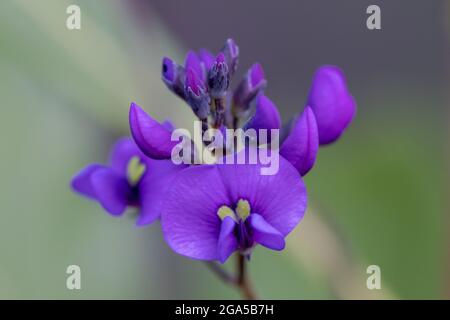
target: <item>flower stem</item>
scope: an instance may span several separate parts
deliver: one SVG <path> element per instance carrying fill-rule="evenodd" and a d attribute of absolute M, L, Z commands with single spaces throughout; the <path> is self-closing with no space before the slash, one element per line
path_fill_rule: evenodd
<path fill-rule="evenodd" d="M 237 254 L 237 276 L 235 277 L 230 274 L 216 263 L 214 262 L 206 261 L 205 263 L 210 270 L 220 278 L 223 282 L 236 287 L 240 291 L 243 298 L 249 300 L 255 300 L 256 296 L 250 283 L 247 275 L 246 268 L 246 262 L 245 257 L 241 254 Z"/>
<path fill-rule="evenodd" d="M 249 300 L 255 300 L 256 296 L 250 283 L 247 275 L 248 273 L 246 270 L 246 259 L 244 255 L 240 254 L 237 255 L 238 272 L 237 281 L 236 285 L 240 288 L 243 298 Z"/>

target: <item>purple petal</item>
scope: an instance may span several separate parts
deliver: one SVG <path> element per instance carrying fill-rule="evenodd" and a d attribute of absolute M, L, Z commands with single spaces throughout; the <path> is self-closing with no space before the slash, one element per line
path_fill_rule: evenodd
<path fill-rule="evenodd" d="M 175 128 L 174 124 L 170 120 L 166 120 L 162 122 L 161 125 L 169 131 L 172 132 Z"/>
<path fill-rule="evenodd" d="M 131 192 L 130 187 L 125 177 L 118 174 L 113 170 L 108 168 L 104 168 L 95 171 L 92 175 L 91 180 L 97 199 L 106 211 L 115 216 L 121 215 L 127 207 Z"/>
<path fill-rule="evenodd" d="M 284 236 L 276 229 L 267 222 L 261 215 L 252 213 L 248 219 L 248 224 L 251 226 L 253 239 L 256 242 L 268 248 L 275 250 L 283 250 L 285 246 Z"/>
<path fill-rule="evenodd" d="M 211 52 L 206 49 L 200 49 L 199 54 L 200 59 L 204 64 L 207 72 L 210 69 L 214 61 L 214 56 Z"/>
<path fill-rule="evenodd" d="M 316 71 L 310 91 L 308 100 L 308 104 L 312 109 L 316 117 L 319 133 L 319 138 L 320 144 L 328 144 L 337 140 L 353 119 L 356 109 L 356 104 L 354 99 L 348 91 L 344 74 L 337 66 L 323 66 Z"/>
<path fill-rule="evenodd" d="M 200 96 L 201 92 L 205 90 L 204 87 L 203 83 L 201 79 L 195 70 L 191 68 L 189 68 L 188 70 L 187 68 L 186 79 L 186 90 L 192 90 L 192 91 L 196 96 Z"/>
<path fill-rule="evenodd" d="M 221 180 L 216 166 L 208 165 L 201 165 L 187 168 L 179 173 L 172 186 L 167 192 L 165 199 L 163 200 L 161 214 L 161 224 L 165 239 L 171 248 L 177 253 L 191 258 L 205 260 L 218 260 L 218 242 L 221 226 L 221 221 L 217 214 L 217 210 L 223 205 L 230 205 L 226 190 Z"/>
<path fill-rule="evenodd" d="M 234 230 L 236 226 L 236 222 L 230 217 L 226 217 L 222 222 L 220 232 L 218 243 L 218 247 L 217 249 L 219 257 L 219 262 L 224 263 L 233 252 L 237 249 L 238 245 L 237 239 L 234 233 Z"/>
<path fill-rule="evenodd" d="M 199 78 L 200 77 L 201 82 L 204 83 L 205 81 L 205 74 L 203 69 L 201 65 L 201 61 L 199 57 L 194 51 L 190 50 L 187 54 L 185 60 L 185 70 L 187 71 L 191 68 Z"/>
<path fill-rule="evenodd" d="M 265 82 L 265 75 L 262 67 L 259 63 L 255 63 L 251 68 L 249 71 L 250 83 L 252 88 L 259 86 L 264 80 Z"/>
<path fill-rule="evenodd" d="M 171 157 L 171 152 L 178 142 L 174 141 L 171 141 L 171 133 L 168 129 L 152 118 L 139 106 L 133 102 L 130 107 L 129 118 L 131 132 L 134 140 L 144 154 L 155 159 L 167 159 Z"/>
<path fill-rule="evenodd" d="M 91 182 L 92 174 L 101 169 L 106 167 L 99 164 L 90 164 L 81 170 L 73 177 L 71 182 L 71 186 L 74 191 L 92 199 L 96 199 L 96 194 Z"/>
<path fill-rule="evenodd" d="M 319 146 L 319 141 L 317 125 L 314 114 L 310 107 L 306 107 L 302 115 L 297 118 L 294 123 L 291 131 L 282 144 L 280 150 L 280 155 L 289 161 L 299 172 L 303 177 L 312 168 L 315 162 Z"/>
<path fill-rule="evenodd" d="M 139 184 L 140 214 L 136 223 L 139 226 L 143 226 L 151 223 L 160 217 L 161 209 L 161 205 L 168 189 L 172 184 L 174 179 L 179 172 L 187 167 L 186 165 L 176 165 L 170 160 L 157 160 L 149 159 L 147 162 L 146 172 Z"/>
<path fill-rule="evenodd" d="M 299 174 L 295 168 L 286 160 L 282 157 L 274 157 L 273 161 L 279 161 L 278 171 L 273 175 L 262 175 L 261 172 L 262 165 L 230 165 L 225 164 L 217 166 L 221 175 L 229 195 L 231 203 L 236 204 L 238 200 L 243 199 L 250 201 L 251 211 L 262 215 L 266 221 L 280 232 L 284 236 L 288 234 L 300 221 L 303 217 L 307 204 L 307 196 L 305 187 Z"/>
<path fill-rule="evenodd" d="M 256 104 L 256 109 L 255 114 L 249 121 L 245 126 L 245 129 L 249 129 L 251 128 L 257 130 L 264 129 L 268 129 L 267 137 L 270 142 L 270 129 L 279 129 L 281 125 L 280 115 L 277 108 L 273 102 L 269 98 L 262 94 L 257 97 Z"/>
<path fill-rule="evenodd" d="M 132 139 L 127 137 L 118 139 L 118 140 L 114 146 L 110 156 L 110 162 L 111 166 L 115 171 L 121 175 L 126 175 L 129 161 L 133 156 L 139 156 L 142 160 L 142 158 L 147 159 L 140 150 Z"/>

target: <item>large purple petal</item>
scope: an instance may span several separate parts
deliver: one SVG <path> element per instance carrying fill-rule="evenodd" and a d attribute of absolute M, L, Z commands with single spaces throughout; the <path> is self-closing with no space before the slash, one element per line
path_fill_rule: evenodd
<path fill-rule="evenodd" d="M 105 210 L 115 217 L 122 214 L 126 208 L 131 195 L 130 187 L 125 177 L 118 174 L 114 170 L 107 168 L 103 168 L 95 171 L 92 175 L 91 179 L 93 190 L 95 191 L 96 197 Z"/>
<path fill-rule="evenodd" d="M 291 131 L 282 144 L 280 150 L 280 155 L 289 161 L 299 172 L 303 177 L 312 168 L 315 162 L 319 146 L 319 141 L 317 125 L 314 114 L 310 107 L 306 107 L 302 115 L 297 118 L 294 123 Z"/>
<path fill-rule="evenodd" d="M 252 231 L 252 236 L 254 241 L 268 248 L 275 250 L 283 250 L 285 246 L 284 236 L 276 229 L 267 222 L 261 215 L 252 213 L 248 218 L 248 222 L 251 227 Z"/>
<path fill-rule="evenodd" d="M 170 160 L 158 160 L 148 159 L 146 171 L 139 185 L 140 213 L 136 224 L 139 226 L 150 224 L 160 217 L 161 209 L 161 205 L 168 189 L 172 184 L 174 179 L 179 172 L 187 167 L 186 165 L 176 165 Z"/>
<path fill-rule="evenodd" d="M 93 174 L 100 169 L 105 168 L 105 166 L 98 164 L 90 164 L 81 170 L 73 177 L 71 182 L 71 186 L 74 191 L 92 199 L 96 199 L 96 194 L 94 189 L 92 185 L 91 179 Z"/>
<path fill-rule="evenodd" d="M 114 146 L 110 156 L 110 163 L 112 168 L 117 172 L 122 175 L 126 176 L 128 164 L 130 159 L 134 156 L 138 156 L 142 159 L 143 158 L 147 159 L 140 150 L 132 139 L 127 137 L 119 139 Z"/>
<path fill-rule="evenodd" d="M 219 262 L 224 263 L 232 253 L 236 250 L 238 246 L 238 242 L 236 237 L 234 233 L 234 230 L 236 226 L 236 222 L 230 217 L 226 217 L 222 222 L 219 236 L 218 245 L 217 252 L 218 250 Z"/>
<path fill-rule="evenodd" d="M 308 100 L 308 104 L 314 112 L 318 126 L 320 144 L 328 144 L 337 140 L 353 119 L 356 109 L 356 104 L 354 99 L 348 91 L 345 77 L 341 69 L 335 66 L 323 66 L 316 71 L 309 94 Z"/>
<path fill-rule="evenodd" d="M 221 226 L 221 221 L 217 214 L 217 210 L 223 205 L 230 205 L 228 196 L 216 166 L 210 165 L 201 165 L 187 168 L 179 173 L 172 186 L 167 192 L 166 196 L 162 204 L 161 219 L 161 224 L 165 239 L 171 248 L 177 253 L 191 258 L 205 260 L 218 260 L 218 242 Z"/>
<path fill-rule="evenodd" d="M 132 103 L 130 107 L 129 119 L 131 132 L 134 140 L 143 153 L 152 158 L 157 159 L 170 159 L 172 150 L 178 142 L 174 141 L 171 141 L 171 132 L 164 126 L 149 116 L 141 107 L 134 103 Z"/>
<path fill-rule="evenodd" d="M 274 157 L 273 162 L 278 161 L 278 171 L 272 175 L 261 175 L 262 165 L 229 165 L 225 164 L 217 166 L 222 177 L 232 203 L 236 204 L 238 200 L 242 199 L 249 200 L 251 207 L 251 212 L 256 212 L 262 216 L 272 226 L 285 236 L 299 223 L 303 216 L 307 205 L 307 193 L 303 182 L 297 170 L 286 160 L 282 157 Z"/>

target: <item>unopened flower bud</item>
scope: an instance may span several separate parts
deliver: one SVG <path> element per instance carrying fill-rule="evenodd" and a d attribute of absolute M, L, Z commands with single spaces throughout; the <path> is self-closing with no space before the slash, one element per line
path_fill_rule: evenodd
<path fill-rule="evenodd" d="M 243 79 L 238 86 L 233 95 L 233 102 L 234 106 L 238 112 L 248 110 L 250 106 L 250 102 L 267 86 L 267 81 L 265 78 L 264 72 L 260 64 L 256 63 L 250 68 Z"/>
<path fill-rule="evenodd" d="M 229 68 L 230 75 L 233 75 L 236 70 L 238 65 L 239 55 L 239 48 L 232 38 L 228 38 L 224 46 L 221 51 L 224 55 L 225 56 L 225 60 Z"/>
<path fill-rule="evenodd" d="M 210 97 L 204 84 L 201 79 L 195 71 L 191 68 L 187 69 L 185 87 L 185 93 L 187 102 L 190 106 L 197 117 L 202 120 L 206 119 L 209 113 L 210 109 Z"/>
<path fill-rule="evenodd" d="M 226 95 L 230 80 L 228 66 L 222 53 L 219 53 L 211 67 L 209 71 L 208 78 L 208 85 L 211 97 L 214 99 L 221 99 Z"/>
<path fill-rule="evenodd" d="M 164 57 L 162 63 L 162 79 L 163 81 L 169 89 L 181 98 L 185 100 L 185 96 L 184 83 L 185 75 L 184 68 L 176 63 L 168 57 Z"/>

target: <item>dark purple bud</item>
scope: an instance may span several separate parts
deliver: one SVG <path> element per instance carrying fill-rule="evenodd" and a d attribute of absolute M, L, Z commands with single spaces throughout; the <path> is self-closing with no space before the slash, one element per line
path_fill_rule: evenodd
<path fill-rule="evenodd" d="M 226 63 L 229 67 L 230 72 L 231 76 L 237 70 L 239 55 L 239 48 L 236 44 L 233 39 L 229 38 L 226 42 L 224 46 L 221 51 L 224 54 Z"/>
<path fill-rule="evenodd" d="M 316 117 L 318 127 L 320 144 L 322 145 L 331 143 L 337 140 L 351 122 L 356 112 L 356 104 L 347 87 L 345 77 L 341 69 L 335 66 L 322 66 L 316 72 L 314 76 L 308 99 L 308 104 L 312 109 Z"/>
<path fill-rule="evenodd" d="M 190 106 L 197 117 L 202 120 L 206 119 L 209 113 L 210 109 L 210 97 L 208 92 L 200 78 L 197 74 L 194 69 L 190 68 L 191 69 L 187 69 L 186 78 L 185 89 L 186 101 Z"/>
<path fill-rule="evenodd" d="M 180 98 L 185 99 L 184 86 L 184 80 L 185 76 L 183 67 L 175 63 L 174 61 L 167 57 L 164 57 L 162 63 L 162 80 L 170 90 L 179 96 Z"/>
<path fill-rule="evenodd" d="M 267 81 L 265 78 L 264 72 L 261 65 L 256 62 L 248 71 L 243 79 L 238 86 L 233 95 L 233 103 L 237 111 L 243 111 L 248 110 L 250 106 L 250 102 L 258 95 L 258 93 L 263 91 L 267 85 Z"/>
<path fill-rule="evenodd" d="M 314 113 L 310 107 L 307 107 L 302 114 L 296 118 L 292 125 L 290 132 L 280 147 L 280 155 L 290 162 L 298 171 L 302 177 L 309 172 L 314 165 L 319 147 L 319 141 L 318 130 L 316 120 Z"/>
<path fill-rule="evenodd" d="M 211 97 L 215 99 L 221 99 L 226 95 L 230 80 L 228 67 L 225 61 L 225 58 L 223 54 L 219 53 L 214 62 L 210 70 L 208 76 L 208 85 Z"/>

